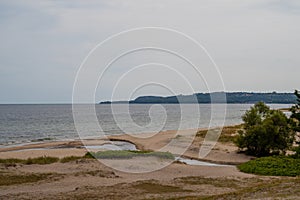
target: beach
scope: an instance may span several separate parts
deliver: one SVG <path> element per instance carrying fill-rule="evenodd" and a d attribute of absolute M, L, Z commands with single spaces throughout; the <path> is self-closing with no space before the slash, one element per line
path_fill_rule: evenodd
<path fill-rule="evenodd" d="M 269 186 L 278 185 L 282 182 L 292 188 L 299 179 L 295 178 L 266 177 L 243 173 L 236 168 L 236 164 L 248 161 L 253 158 L 237 152 L 237 148 L 230 142 L 224 142 L 222 136 L 210 153 L 204 158 L 198 159 L 199 148 L 204 139 L 200 133 L 207 130 L 200 129 L 189 148 L 181 157 L 222 164 L 217 166 L 197 165 L 190 165 L 175 161 L 160 169 L 145 173 L 130 173 L 112 168 L 95 159 L 82 158 L 88 152 L 82 145 L 99 145 L 108 144 L 111 140 L 126 141 L 136 145 L 137 149 L 157 151 L 176 138 L 180 148 L 180 142 L 189 137 L 194 130 L 187 130 L 179 132 L 173 131 L 164 131 L 154 135 L 150 133 L 142 134 L 137 137 L 130 135 L 109 136 L 110 138 L 80 141 L 61 141 L 38 143 L 0 149 L 0 159 L 16 158 L 25 159 L 43 156 L 49 156 L 62 158 L 69 156 L 78 156 L 79 158 L 66 163 L 58 162 L 43 165 L 37 164 L 0 164 L 0 177 L 11 179 L 22 176 L 29 179 L 23 183 L 0 185 L 0 198 L 5 199 L 124 199 L 183 198 L 215 197 L 215 199 L 240 195 L 249 199 L 256 198 L 264 198 L 269 195 L 275 195 L 271 190 L 277 189 Z M 151 158 L 133 158 L 124 161 L 126 170 L 140 162 L 145 164 Z M 295 194 L 288 193 L 286 188 L 275 190 L 279 194 L 286 194 L 296 198 Z M 233 130 L 237 131 L 237 127 L 225 127 L 223 134 L 228 134 Z M 254 189 L 262 187 L 271 191 L 264 192 Z M 235 135 L 235 131 L 229 134 Z"/>
<path fill-rule="evenodd" d="M 162 151 L 163 147 L 167 146 L 171 141 L 177 145 L 169 146 L 163 150 L 168 151 L 174 154 L 178 151 L 184 151 L 182 156 L 194 159 L 224 164 L 239 164 L 250 160 L 252 157 L 237 153 L 238 149 L 232 142 L 222 143 L 224 142 L 217 142 L 208 155 L 204 158 L 199 158 L 199 151 L 204 139 L 205 138 L 195 136 L 195 133 L 201 131 L 206 132 L 206 129 L 189 129 L 191 130 L 174 131 L 176 130 L 162 131 L 156 134 L 152 133 L 132 134 L 127 134 L 111 136 L 101 139 L 78 140 L 68 141 L 61 141 L 45 142 L 30 144 L 14 146 L 0 149 L 0 158 L 15 158 L 26 159 L 31 157 L 48 156 L 52 156 L 62 158 L 68 156 L 84 156 L 87 150 L 84 146 L 97 145 L 102 145 L 107 143 L 110 141 L 125 141 L 134 144 L 138 150 Z"/>

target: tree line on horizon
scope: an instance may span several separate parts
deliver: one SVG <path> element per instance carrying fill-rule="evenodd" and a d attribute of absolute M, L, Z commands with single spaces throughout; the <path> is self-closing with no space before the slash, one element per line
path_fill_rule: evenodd
<path fill-rule="evenodd" d="M 223 103 L 234 104 L 232 103 L 241 104 L 254 104 L 258 102 L 263 102 L 269 104 L 275 103 L 282 104 L 293 104 L 297 102 L 297 97 L 292 93 L 282 93 L 272 92 L 268 93 L 246 92 L 215 92 L 211 93 L 197 93 L 190 95 L 182 95 L 162 97 L 163 96 L 141 96 L 133 100 L 127 101 L 115 101 L 111 102 L 111 101 L 100 102 L 100 104 L 122 103 L 139 104 L 168 104 L 191 103 L 208 104 L 211 103 Z"/>

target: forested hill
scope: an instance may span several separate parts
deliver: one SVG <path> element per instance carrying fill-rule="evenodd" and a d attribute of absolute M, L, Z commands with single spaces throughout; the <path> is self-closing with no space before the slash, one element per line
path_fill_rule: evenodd
<path fill-rule="evenodd" d="M 225 103 L 234 104 L 232 103 L 241 104 L 252 104 L 261 101 L 267 103 L 290 104 L 294 104 L 296 101 L 296 96 L 292 93 L 275 93 L 277 92 L 269 93 L 261 93 L 239 92 L 233 92 L 229 93 L 221 92 L 215 92 L 213 93 L 198 93 L 191 95 L 183 95 L 163 97 L 159 96 L 142 96 L 130 101 L 129 103 L 134 104 L 166 104 L 189 103 L 204 103 L 202 104 L 209 103 Z M 108 101 L 104 102 L 99 103 L 101 104 L 120 103 L 128 103 L 127 101 L 119 101 L 113 102 Z M 224 101 L 224 93 L 226 96 L 226 101 Z"/>

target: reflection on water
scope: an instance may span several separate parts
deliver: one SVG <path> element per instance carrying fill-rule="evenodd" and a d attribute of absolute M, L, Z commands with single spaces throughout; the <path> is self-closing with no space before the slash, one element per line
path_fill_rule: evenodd
<path fill-rule="evenodd" d="M 226 167 L 224 166 L 229 167 L 235 167 L 232 165 L 228 165 L 218 164 L 207 162 L 191 159 L 184 158 L 180 157 L 176 157 L 175 159 L 180 162 L 184 163 L 188 165 L 206 166 L 213 166 Z"/>
<path fill-rule="evenodd" d="M 90 151 L 107 150 L 133 150 L 131 151 L 137 150 L 135 145 L 131 143 L 127 142 L 119 141 L 109 141 L 111 142 L 100 145 L 85 145 L 85 149 L 86 148 Z"/>

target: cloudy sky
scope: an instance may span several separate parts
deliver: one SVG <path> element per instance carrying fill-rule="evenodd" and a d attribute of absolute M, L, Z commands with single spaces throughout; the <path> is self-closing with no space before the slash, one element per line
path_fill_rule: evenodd
<path fill-rule="evenodd" d="M 142 27 L 160 27 L 177 30 L 190 36 L 203 45 L 218 66 L 226 91 L 251 91 L 266 92 L 270 91 L 291 92 L 300 86 L 299 74 L 300 70 L 300 2 L 296 0 L 246 0 L 242 1 L 224 0 L 111 0 L 103 1 L 87 0 L 0 0 L 0 103 L 70 103 L 72 99 L 72 92 L 76 74 L 81 64 L 91 50 L 102 41 L 114 34 L 130 29 Z M 113 82 L 104 82 L 96 93 L 96 101 L 110 99 Z M 131 61 L 130 57 L 115 65 L 115 69 L 106 76 L 121 75 L 125 73 L 119 66 L 126 66 L 129 70 Z M 169 91 L 158 89 L 157 85 L 134 95 L 148 94 L 169 95 Z M 130 77 L 131 85 L 138 82 L 139 78 L 152 73 L 140 70 Z M 172 87 L 176 87 L 175 93 L 186 94 L 190 92 L 178 82 L 174 80 L 174 74 Z M 118 89 L 115 99 L 125 99 L 129 97 L 126 88 Z M 198 92 L 207 91 L 199 79 L 199 87 L 193 88 Z M 172 73 L 162 71 L 158 73 L 172 77 Z M 209 91 L 217 91 L 221 89 L 212 85 Z M 154 66 L 153 77 L 158 71 L 158 66 Z M 214 76 L 207 75 L 206 79 L 214 80 Z M 144 63 L 140 55 L 138 64 Z M 118 49 L 116 44 L 111 50 Z M 198 84 L 193 80 L 192 85 Z M 150 62 L 148 55 L 146 62 Z"/>

